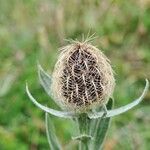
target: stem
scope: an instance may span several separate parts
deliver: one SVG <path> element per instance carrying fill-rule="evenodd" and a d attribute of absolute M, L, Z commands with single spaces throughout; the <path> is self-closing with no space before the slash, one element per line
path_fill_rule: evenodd
<path fill-rule="evenodd" d="M 89 150 L 88 145 L 88 143 L 87 142 L 83 142 L 82 140 L 80 141 L 79 150 Z"/>
<path fill-rule="evenodd" d="M 81 136 L 80 141 L 79 150 L 89 150 L 89 146 L 88 145 L 90 138 L 90 120 L 87 115 L 88 114 L 82 114 L 78 117 L 77 121 L 78 119 L 78 123 L 80 135 Z"/>

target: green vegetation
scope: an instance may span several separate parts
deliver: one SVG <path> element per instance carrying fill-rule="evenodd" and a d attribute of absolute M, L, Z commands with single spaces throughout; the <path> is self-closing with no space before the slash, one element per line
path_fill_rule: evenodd
<path fill-rule="evenodd" d="M 25 92 L 25 82 L 27 80 L 34 96 L 43 104 L 53 107 L 57 107 L 45 93 L 39 84 L 37 73 L 37 60 L 41 63 L 44 69 L 51 73 L 57 58 L 59 52 L 58 48 L 67 44 L 64 39 L 72 38 L 81 40 L 82 34 L 86 35 L 89 31 L 99 37 L 92 42 L 99 48 L 101 48 L 111 61 L 115 73 L 116 83 L 116 87 L 114 95 L 115 101 L 115 108 L 129 103 L 133 99 L 138 97 L 145 83 L 145 78 L 150 79 L 150 4 L 148 0 L 137 1 L 131 0 L 123 1 L 125 0 L 80 0 L 65 1 L 51 0 L 0 0 L 0 89 L 0 150 L 42 150 L 49 149 L 45 128 L 45 119 L 44 112 L 39 109 L 31 103 Z M 105 150 L 129 150 L 133 149 L 148 150 L 150 146 L 150 120 L 149 116 L 150 102 L 150 91 L 142 103 L 137 107 L 130 111 L 124 114 L 114 118 L 105 143 Z M 73 124 L 68 120 L 62 120 L 56 117 L 52 117 L 56 128 L 57 134 L 65 148 L 74 130 Z"/>

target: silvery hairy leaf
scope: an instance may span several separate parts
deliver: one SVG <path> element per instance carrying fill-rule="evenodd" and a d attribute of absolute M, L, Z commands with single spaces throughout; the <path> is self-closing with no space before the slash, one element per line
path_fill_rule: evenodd
<path fill-rule="evenodd" d="M 139 98 L 128 104 L 119 108 L 114 109 L 112 110 L 108 110 L 106 116 L 105 114 L 106 119 L 108 117 L 112 117 L 123 113 L 131 109 L 140 103 L 143 99 L 148 91 L 149 85 L 149 83 L 147 79 L 146 80 L 146 84 L 144 89 L 143 92 Z M 94 119 L 99 118 L 103 116 L 104 112 L 96 112 L 98 113 L 94 112 L 96 113 L 88 113 L 89 118 Z"/>
<path fill-rule="evenodd" d="M 55 129 L 52 121 L 48 113 L 45 113 L 45 117 L 46 131 L 47 136 L 49 144 L 51 150 L 62 150 L 61 146 L 59 142 L 55 133 Z"/>
<path fill-rule="evenodd" d="M 30 99 L 37 107 L 50 114 L 58 117 L 65 118 L 72 118 L 74 114 L 75 113 L 69 112 L 65 112 L 52 109 L 42 105 L 39 103 L 37 101 L 31 94 L 28 88 L 28 86 L 26 83 L 26 90 L 27 94 Z"/>
<path fill-rule="evenodd" d="M 51 90 L 50 89 L 52 80 L 51 82 L 51 76 L 46 73 L 40 64 L 38 64 L 38 74 L 40 83 L 48 95 L 51 96 Z"/>

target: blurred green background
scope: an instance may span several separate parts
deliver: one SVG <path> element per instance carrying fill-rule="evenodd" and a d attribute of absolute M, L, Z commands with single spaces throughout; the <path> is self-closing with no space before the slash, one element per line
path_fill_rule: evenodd
<path fill-rule="evenodd" d="M 46 94 L 39 84 L 37 73 L 37 59 L 42 65 L 44 69 L 51 73 L 58 56 L 59 52 L 58 48 L 67 44 L 64 39 L 72 38 L 80 40 L 82 34 L 87 35 L 89 30 L 99 37 L 92 42 L 105 53 L 111 61 L 115 73 L 116 85 L 114 96 L 115 100 L 115 108 L 127 104 L 139 96 L 145 83 L 144 78 L 150 79 L 150 0 L 71 0 L 0 0 L 0 150 L 45 150 L 49 149 L 45 131 L 44 113 L 40 110 L 30 101 L 25 92 L 25 82 L 28 81 L 30 89 L 35 97 L 43 104 L 52 107 L 57 107 Z M 139 106 L 128 112 L 112 119 L 112 123 L 105 143 L 104 150 L 150 150 L 150 119 L 149 115 L 150 109 L 150 91 Z M 71 135 L 74 130 L 70 121 L 52 117 L 60 140 L 65 149 L 71 138 Z"/>

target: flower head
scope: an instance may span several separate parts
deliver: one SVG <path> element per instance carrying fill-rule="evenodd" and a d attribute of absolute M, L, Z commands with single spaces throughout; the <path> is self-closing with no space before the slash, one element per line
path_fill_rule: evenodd
<path fill-rule="evenodd" d="M 111 96 L 113 92 L 115 84 L 115 82 L 112 69 L 108 59 L 107 58 L 99 49 L 86 42 L 73 42 L 73 43 L 69 45 L 62 48 L 61 47 L 61 52 L 57 62 L 54 69 L 52 77 L 52 82 L 51 89 L 53 96 L 57 103 L 58 104 L 64 109 L 70 110 L 73 111 L 85 111 L 107 103 L 108 100 Z"/>

